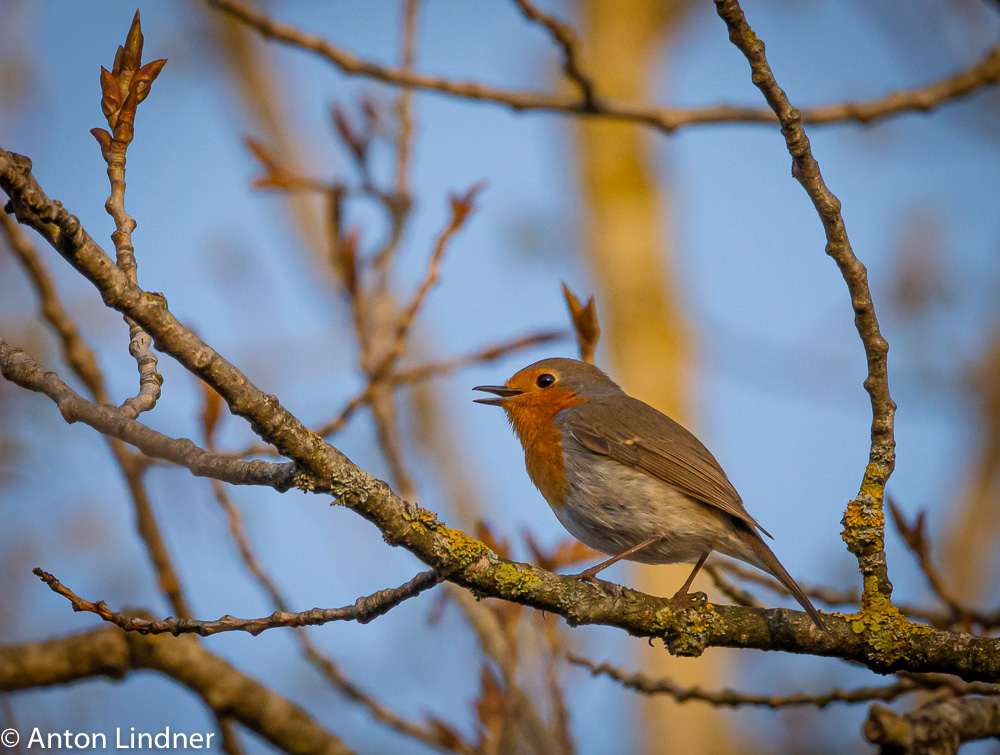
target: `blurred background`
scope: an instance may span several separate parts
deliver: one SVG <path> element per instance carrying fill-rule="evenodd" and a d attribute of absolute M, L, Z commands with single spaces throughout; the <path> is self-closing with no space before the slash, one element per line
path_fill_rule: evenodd
<path fill-rule="evenodd" d="M 138 4 L 146 40 L 144 60 L 170 59 L 138 113 L 128 160 L 126 207 L 139 223 L 133 236 L 140 286 L 166 295 L 174 314 L 310 426 L 319 426 L 365 386 L 349 304 L 328 257 L 324 199 L 314 193 L 255 190 L 262 168 L 244 138 L 258 139 L 281 164 L 320 181 L 358 184 L 357 167 L 333 124 L 332 105 L 360 123 L 366 98 L 393 132 L 371 147 L 370 170 L 385 185 L 401 181 L 414 201 L 392 265 L 391 288 L 406 302 L 424 275 L 435 238 L 448 220 L 448 196 L 485 181 L 475 212 L 451 242 L 438 284 L 421 310 L 404 366 L 459 355 L 522 334 L 570 328 L 560 280 L 584 297 L 593 292 L 604 332 L 596 361 L 628 391 L 686 423 L 719 459 L 753 515 L 775 536 L 774 550 L 796 580 L 857 588 L 857 563 L 840 542 L 840 520 L 868 462 L 870 407 L 862 386 L 866 366 L 844 281 L 824 250 L 823 228 L 803 189 L 790 177 L 790 159 L 776 125 L 700 124 L 671 134 L 414 92 L 409 170 L 400 180 L 393 141 L 399 90 L 343 74 L 313 55 L 264 41 L 203 2 L 0 0 L 0 145 L 31 157 L 37 180 L 111 250 L 105 165 L 89 129 L 101 125 L 99 66 L 110 67 Z M 909 516 L 926 509 L 935 557 L 954 593 L 971 605 L 995 606 L 1000 462 L 1000 155 L 998 90 L 988 86 L 930 112 L 810 127 L 813 151 L 842 209 L 854 250 L 868 267 L 880 324 L 889 343 L 898 461 L 888 489 Z M 86 426 L 65 424 L 50 400 L 0 381 L 0 643 L 31 642 L 97 626 L 95 616 L 75 614 L 30 573 L 40 565 L 85 597 L 170 615 L 135 529 L 132 500 L 105 442 Z M 760 0 L 743 5 L 780 83 L 797 107 L 880 97 L 951 75 L 982 58 L 1000 35 L 1000 8 L 978 0 L 796 3 Z M 500 412 L 472 404 L 471 386 L 502 381 L 536 358 L 577 355 L 571 336 L 399 391 L 398 438 L 413 498 L 464 530 L 483 520 L 520 560 L 532 558 L 523 533 L 550 549 L 566 536 L 523 470 L 523 454 Z M 630 101 L 676 106 L 764 104 L 712 3 L 582 0 L 538 4 L 574 26 L 599 91 Z M 573 742 L 581 752 L 859 752 L 866 706 L 762 710 L 650 703 L 612 682 L 563 663 L 559 668 Z M 480 642 L 459 599 L 439 587 L 366 626 L 340 622 L 308 631 L 348 676 L 400 715 L 440 718 L 472 740 L 483 725 Z M 411 577 L 421 565 L 360 518 L 313 496 L 243 488 L 230 491 L 258 556 L 295 610 L 338 606 Z M 416 15 L 415 70 L 509 89 L 571 91 L 550 38 L 508 1 L 423 0 Z M 266 615 L 274 607 L 244 568 L 208 481 L 158 465 L 144 475 L 148 494 L 195 617 Z M 714 649 L 697 659 L 675 659 L 615 630 L 589 627 L 566 630 L 560 639 L 582 655 L 683 682 L 779 694 L 876 683 L 872 673 L 832 660 Z M 168 680 L 149 674 L 11 695 L 4 710 L 23 728 L 111 732 L 115 726 L 211 731 L 216 724 L 199 700 Z M 273 630 L 255 638 L 237 632 L 209 638 L 205 646 L 300 704 L 361 752 L 427 752 L 427 746 L 382 727 L 306 664 L 290 631 Z M 401 2 L 284 0 L 259 7 L 364 58 L 399 66 L 403 19 Z M 116 402 L 135 393 L 135 365 L 127 353 L 127 329 L 84 280 L 32 234 L 68 308 L 95 349 Z M 79 387 L 62 363 L 57 342 L 35 314 L 35 296 L 19 266 L 0 242 L 0 334 Z M 201 439 L 202 388 L 182 367 L 162 357 L 163 397 L 144 421 L 171 436 Z M 361 410 L 331 440 L 356 463 L 384 480 L 393 476 L 369 413 Z M 895 596 L 905 603 L 931 602 L 931 594 L 897 534 L 886 543 Z M 345 205 L 344 225 L 357 230 L 362 250 L 376 249 L 387 231 L 383 208 L 363 198 Z M 622 563 L 607 578 L 667 596 L 676 591 L 687 567 L 639 569 Z M 227 416 L 215 442 L 234 450 L 255 440 L 244 423 Z M 245 752 L 267 752 L 268 745 L 244 732 Z"/>

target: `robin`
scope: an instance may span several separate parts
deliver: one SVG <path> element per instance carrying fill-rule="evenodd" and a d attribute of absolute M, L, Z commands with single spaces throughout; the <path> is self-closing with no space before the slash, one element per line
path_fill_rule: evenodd
<path fill-rule="evenodd" d="M 497 396 L 474 401 L 503 408 L 524 449 L 527 472 L 563 526 L 581 542 L 612 557 L 579 574 L 575 578 L 595 582 L 597 573 L 623 559 L 652 564 L 692 562 L 696 565 L 673 599 L 704 596 L 687 592 L 711 551 L 718 551 L 770 573 L 784 585 L 820 628 L 827 631 L 820 615 L 759 534 L 771 535 L 745 510 L 741 498 L 712 454 L 686 429 L 659 411 L 627 394 L 596 366 L 572 359 L 549 358 L 523 368 L 501 386 L 479 386 L 473 389 Z"/>

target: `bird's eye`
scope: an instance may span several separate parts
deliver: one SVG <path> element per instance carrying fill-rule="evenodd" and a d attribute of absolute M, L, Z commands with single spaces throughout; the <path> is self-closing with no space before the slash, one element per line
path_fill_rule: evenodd
<path fill-rule="evenodd" d="M 552 385 L 556 382 L 556 377 L 549 373 L 544 373 L 539 376 L 536 381 L 536 385 L 540 388 L 546 388 Z"/>

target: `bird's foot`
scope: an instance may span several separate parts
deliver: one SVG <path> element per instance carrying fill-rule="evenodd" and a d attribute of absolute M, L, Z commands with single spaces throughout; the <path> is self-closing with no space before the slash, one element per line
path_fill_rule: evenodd
<path fill-rule="evenodd" d="M 596 575 L 598 571 L 594 569 L 589 569 L 576 574 L 566 575 L 569 578 L 599 586 L 610 584 L 605 581 L 598 578 Z"/>
<path fill-rule="evenodd" d="M 707 595 L 703 592 L 682 592 L 680 591 L 671 598 L 672 601 L 684 603 L 695 604 L 699 607 L 704 606 L 707 602 Z"/>
<path fill-rule="evenodd" d="M 589 569 L 577 574 L 565 575 L 569 578 L 588 583 L 600 588 L 608 592 L 616 594 L 620 593 L 621 587 L 615 583 L 600 579 L 596 575 L 597 571 Z"/>

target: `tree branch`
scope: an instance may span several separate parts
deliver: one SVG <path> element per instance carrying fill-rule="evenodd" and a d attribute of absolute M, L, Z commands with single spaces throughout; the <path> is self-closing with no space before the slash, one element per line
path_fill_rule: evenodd
<path fill-rule="evenodd" d="M 749 61 L 753 80 L 778 118 L 793 165 L 792 173 L 806 191 L 821 219 L 827 239 L 826 251 L 836 262 L 848 286 L 855 315 L 855 324 L 865 349 L 869 373 L 864 385 L 870 396 L 872 413 L 870 460 L 857 499 L 850 504 L 845 512 L 843 537 L 852 553 L 858 558 L 860 570 L 864 577 L 864 594 L 870 600 L 890 601 L 892 586 L 888 578 L 884 547 L 884 519 L 882 507 L 885 485 L 893 470 L 895 461 L 893 422 L 896 405 L 889 393 L 887 366 L 888 345 L 880 332 L 868 283 L 866 268 L 854 254 L 841 214 L 841 203 L 825 184 L 802 123 L 802 118 L 777 83 L 766 59 L 764 45 L 749 26 L 737 0 L 716 0 L 717 12 L 727 25 L 730 39 Z"/>
<path fill-rule="evenodd" d="M 934 699 L 912 712 L 901 715 L 882 705 L 873 705 L 863 729 L 865 737 L 881 747 L 880 752 L 886 755 L 950 755 L 957 753 L 961 744 L 975 740 L 1000 737 L 1000 700 L 993 698 L 972 697 L 968 698 L 942 698 Z"/>
<path fill-rule="evenodd" d="M 36 567 L 33 571 L 52 591 L 66 598 L 71 604 L 74 611 L 92 613 L 126 631 L 147 634 L 196 634 L 203 637 L 230 631 L 243 631 L 255 636 L 266 630 L 281 627 L 317 626 L 336 621 L 356 621 L 361 624 L 366 624 L 383 615 L 407 599 L 414 597 L 439 583 L 443 577 L 433 571 L 422 572 L 401 586 L 380 590 L 368 596 L 361 597 L 351 606 L 332 609 L 315 608 L 308 611 L 297 612 L 275 611 L 271 616 L 255 619 L 241 619 L 228 615 L 213 621 L 170 617 L 160 620 L 110 610 L 104 601 L 92 602 L 82 598 L 60 582 L 55 576 Z"/>
<path fill-rule="evenodd" d="M 593 110 L 598 107 L 597 99 L 592 78 L 584 71 L 579 59 L 579 41 L 572 27 L 540 9 L 529 0 L 513 0 L 526 19 L 543 27 L 555 43 L 560 47 L 563 59 L 563 68 L 567 78 L 578 87 L 582 99 L 581 106 L 587 110 Z"/>
<path fill-rule="evenodd" d="M 491 102 L 519 111 L 539 111 L 563 114 L 595 116 L 650 127 L 665 133 L 696 125 L 720 123 L 776 123 L 775 115 L 770 109 L 727 105 L 698 108 L 669 108 L 621 102 L 603 97 L 598 100 L 589 100 L 584 96 L 508 90 L 490 87 L 471 81 L 457 81 L 386 66 L 360 58 L 320 37 L 276 20 L 238 0 L 205 0 L 209 5 L 219 9 L 269 39 L 319 55 L 347 75 L 363 77 L 392 85 L 434 92 L 466 100 Z M 825 124 L 854 121 L 866 124 L 907 112 L 927 112 L 943 104 L 1000 81 L 1000 46 L 996 46 L 969 68 L 953 75 L 914 89 L 894 92 L 875 100 L 832 104 L 805 109 L 802 114 L 804 123 Z"/>
<path fill-rule="evenodd" d="M 803 692 L 780 696 L 759 695 L 730 689 L 716 690 L 704 690 L 699 687 L 685 687 L 668 678 L 654 679 L 642 673 L 631 673 L 606 663 L 600 663 L 570 652 L 566 657 L 573 664 L 586 669 L 594 676 L 606 676 L 628 688 L 645 695 L 665 694 L 679 702 L 695 700 L 721 707 L 733 707 L 750 706 L 774 709 L 798 706 L 813 706 L 821 709 L 835 703 L 858 703 L 876 700 L 888 702 L 914 692 L 934 689 L 935 685 L 922 678 L 905 677 L 892 684 L 845 690 L 834 689 L 827 692 L 812 694 Z M 999 694 L 995 686 L 983 683 L 966 684 L 964 694 Z"/>
<path fill-rule="evenodd" d="M 153 82 L 167 60 L 155 60 L 143 66 L 141 61 L 143 45 L 139 11 L 137 9 L 123 46 L 119 46 L 111 72 L 101 67 L 102 105 L 110 131 L 94 128 L 91 133 L 97 138 L 106 163 L 111 192 L 104 207 L 115 223 L 116 229 L 112 236 L 116 251 L 117 263 L 133 283 L 137 283 L 137 265 L 131 238 L 137 222 L 125 210 L 125 193 L 126 153 L 134 135 L 134 124 L 138 105 L 148 96 Z M 129 352 L 136 361 L 140 377 L 140 388 L 138 394 L 125 400 L 120 408 L 132 419 L 154 407 L 160 396 L 163 379 L 157 370 L 157 358 L 151 349 L 151 339 L 133 320 L 125 317 L 130 333 Z"/>
<path fill-rule="evenodd" d="M 233 484 L 250 485 L 266 485 L 282 492 L 293 486 L 296 470 L 294 463 L 288 462 L 280 464 L 255 460 L 250 462 L 233 459 L 206 451 L 187 439 L 175 439 L 160 433 L 129 417 L 124 410 L 109 404 L 97 405 L 83 398 L 65 383 L 56 373 L 45 370 L 20 349 L 12 348 L 0 337 L 0 373 L 8 380 L 26 389 L 44 394 L 54 401 L 68 423 L 80 421 L 108 436 L 122 440 L 137 448 L 149 457 L 163 459 L 188 469 L 196 476 L 209 477 Z"/>
<path fill-rule="evenodd" d="M 0 646 L 0 690 L 11 691 L 66 684 L 97 677 L 121 679 L 135 671 L 152 670 L 170 677 L 193 692 L 220 718 L 230 718 L 241 723 L 280 750 L 288 753 L 342 755 L 351 752 L 339 739 L 326 731 L 303 709 L 205 649 L 194 637 L 151 637 L 133 633 L 125 633 L 114 627 L 105 628 L 45 642 Z"/>

